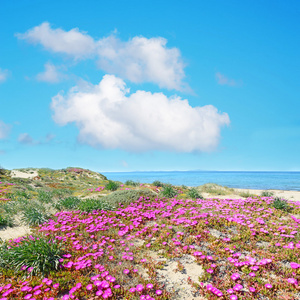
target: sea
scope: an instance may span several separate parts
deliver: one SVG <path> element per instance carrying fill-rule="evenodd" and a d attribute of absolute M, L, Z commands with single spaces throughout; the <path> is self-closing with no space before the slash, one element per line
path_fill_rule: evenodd
<path fill-rule="evenodd" d="M 137 181 L 141 183 L 151 183 L 156 180 L 174 185 L 197 186 L 209 183 L 214 183 L 232 188 L 252 189 L 271 190 L 269 189 L 282 190 L 300 191 L 300 172 L 255 172 L 243 171 L 245 172 L 237 171 L 147 171 L 143 172 L 100 172 L 111 180 L 123 182 L 130 180 Z"/>

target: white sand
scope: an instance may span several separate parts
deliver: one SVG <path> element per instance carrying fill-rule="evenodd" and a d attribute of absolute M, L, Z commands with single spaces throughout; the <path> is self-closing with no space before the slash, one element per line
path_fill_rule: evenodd
<path fill-rule="evenodd" d="M 35 177 L 38 176 L 38 172 L 34 170 L 29 170 L 25 172 L 26 171 L 12 170 L 11 173 L 11 177 L 26 178 L 30 178 L 30 179 Z"/>
<path fill-rule="evenodd" d="M 234 193 L 226 195 L 211 195 L 207 193 L 203 193 L 204 198 L 205 197 L 210 198 L 214 197 L 222 199 L 246 199 L 238 194 L 242 193 L 248 193 L 254 195 L 260 196 L 264 190 L 244 189 L 236 189 L 235 188 Z M 294 201 L 300 201 L 300 191 L 295 191 L 275 190 L 268 190 L 268 192 L 272 192 L 273 194 L 272 198 L 273 197 L 278 197 L 282 199 Z"/>
<path fill-rule="evenodd" d="M 19 226 L 15 227 L 11 227 L 13 228 L 7 227 L 3 229 L 0 229 L 0 238 L 3 240 L 7 240 L 14 239 L 19 237 L 24 236 L 31 233 L 31 231 L 29 227 L 27 226 Z"/>

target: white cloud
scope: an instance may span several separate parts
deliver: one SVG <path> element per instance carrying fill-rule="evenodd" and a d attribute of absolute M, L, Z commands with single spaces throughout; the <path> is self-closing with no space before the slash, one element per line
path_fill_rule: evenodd
<path fill-rule="evenodd" d="M 180 52 L 177 48 L 166 48 L 167 40 L 161 37 L 153 38 L 135 37 L 127 41 L 122 41 L 114 35 L 96 40 L 84 32 L 81 32 L 76 28 L 66 31 L 59 29 L 52 29 L 49 24 L 46 22 L 29 30 L 23 34 L 17 34 L 18 38 L 26 40 L 31 43 L 40 44 L 46 49 L 53 52 L 66 54 L 76 59 L 92 58 L 93 57 L 97 60 L 97 64 L 102 70 L 122 77 L 136 83 L 147 82 L 152 82 L 164 88 L 180 90 L 188 90 L 189 88 L 187 84 L 183 82 L 185 76 L 184 69 L 184 64 Z"/>
<path fill-rule="evenodd" d="M 10 131 L 11 127 L 10 125 L 6 124 L 2 121 L 0 119 L 0 139 L 3 139 L 7 137 Z"/>
<path fill-rule="evenodd" d="M 239 84 L 233 79 L 230 79 L 224 75 L 219 72 L 217 72 L 216 75 L 216 79 L 218 84 L 222 85 L 235 86 Z"/>
<path fill-rule="evenodd" d="M 144 91 L 138 91 L 129 95 L 125 95 L 129 92 L 123 80 L 112 75 L 105 75 L 98 85 L 82 88 L 76 87 L 72 88 L 66 96 L 59 94 L 52 98 L 53 119 L 57 124 L 64 125 L 74 122 L 79 130 L 78 141 L 97 147 L 112 149 L 118 148 L 128 151 L 138 152 L 152 150 L 168 150 L 181 152 L 204 151 L 211 151 L 218 145 L 221 127 L 230 123 L 228 115 L 224 113 L 219 113 L 213 105 L 192 108 L 187 101 L 176 96 L 169 98 L 162 93 L 152 93 Z"/>
<path fill-rule="evenodd" d="M 95 52 L 95 43 L 93 39 L 88 35 L 84 32 L 80 32 L 78 28 L 74 28 L 69 31 L 65 31 L 61 29 L 52 29 L 47 21 L 29 30 L 23 34 L 17 34 L 17 38 L 26 40 L 31 43 L 36 44 L 41 44 L 45 49 L 53 52 L 66 54 L 72 56 L 77 59 L 80 58 L 84 58 Z"/>
<path fill-rule="evenodd" d="M 9 75 L 9 71 L 8 70 L 4 70 L 0 68 L 0 83 L 5 81 Z"/>
<path fill-rule="evenodd" d="M 32 137 L 27 133 L 23 133 L 19 135 L 18 139 L 19 143 L 27 145 L 32 145 L 36 143 Z"/>
<path fill-rule="evenodd" d="M 144 37 L 135 37 L 127 42 L 123 42 L 114 36 L 110 36 L 97 42 L 98 62 L 100 68 L 109 73 L 116 74 L 131 81 L 136 83 L 147 82 L 152 82 L 158 84 L 160 88 L 164 87 L 171 89 L 184 90 L 186 87 L 182 81 L 185 76 L 184 71 L 184 64 L 181 58 L 180 51 L 176 48 L 166 48 L 167 40 L 161 37 L 148 39 Z"/>
<path fill-rule="evenodd" d="M 41 73 L 39 73 L 36 77 L 37 80 L 40 81 L 52 83 L 56 83 L 62 80 L 65 76 L 65 75 L 59 72 L 56 66 L 51 63 L 46 63 L 45 66 L 45 71 Z"/>

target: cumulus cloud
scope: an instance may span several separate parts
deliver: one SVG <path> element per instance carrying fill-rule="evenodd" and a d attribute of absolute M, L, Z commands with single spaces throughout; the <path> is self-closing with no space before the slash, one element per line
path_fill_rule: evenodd
<path fill-rule="evenodd" d="M 96 59 L 98 67 L 105 71 L 122 77 L 136 83 L 147 82 L 153 82 L 163 88 L 181 90 L 189 90 L 188 85 L 182 81 L 185 77 L 184 68 L 185 66 L 181 57 L 180 51 L 176 48 L 167 48 L 167 40 L 161 37 L 153 38 L 147 38 L 140 36 L 133 37 L 127 41 L 122 41 L 114 35 L 95 40 L 85 32 L 80 32 L 78 28 L 71 29 L 70 31 L 65 31 L 61 29 L 52 29 L 49 24 L 46 22 L 29 30 L 23 34 L 17 34 L 18 38 L 23 39 L 31 43 L 40 44 L 46 49 L 53 52 L 66 54 L 75 59 L 79 59 L 92 58 Z"/>
<path fill-rule="evenodd" d="M 212 104 L 201 107 L 191 107 L 187 101 L 175 96 L 169 98 L 162 93 L 155 93 L 140 91 L 130 94 L 123 80 L 112 75 L 105 75 L 98 85 L 91 85 L 83 87 L 75 87 L 70 90 L 67 95 L 59 94 L 52 98 L 51 108 L 52 108 L 54 121 L 62 126 L 74 122 L 79 130 L 79 142 L 107 149 L 119 148 L 127 151 L 138 152 L 153 150 L 168 150 L 180 152 L 211 151 L 218 145 L 221 127 L 230 124 L 228 114 L 219 112 Z"/>
<path fill-rule="evenodd" d="M 56 66 L 51 63 L 46 63 L 45 66 L 45 71 L 41 73 L 39 73 L 36 77 L 37 80 L 40 81 L 52 83 L 56 83 L 62 80 L 65 76 L 59 72 Z"/>
<path fill-rule="evenodd" d="M 221 85 L 236 86 L 238 85 L 237 81 L 236 81 L 233 79 L 231 79 L 227 77 L 219 72 L 218 73 L 217 71 L 216 76 L 217 83 Z"/>
<path fill-rule="evenodd" d="M 26 40 L 31 43 L 36 44 L 40 44 L 47 50 L 57 53 L 61 53 L 69 55 L 77 59 L 81 58 L 85 58 L 95 52 L 95 43 L 92 37 L 91 37 L 84 32 L 80 32 L 78 28 L 74 28 L 69 31 L 65 31 L 61 29 L 52 29 L 47 21 L 29 30 L 23 34 L 16 34 L 17 38 Z"/>
<path fill-rule="evenodd" d="M 32 137 L 27 133 L 23 133 L 21 134 L 20 134 L 18 138 L 18 142 L 25 145 L 32 145 L 36 143 Z"/>
<path fill-rule="evenodd" d="M 4 70 L 0 68 L 0 83 L 5 81 L 9 75 L 9 71 L 8 70 Z"/>
<path fill-rule="evenodd" d="M 11 127 L 11 126 L 7 124 L 0 120 L 0 139 L 3 139 L 7 137 L 10 131 Z"/>

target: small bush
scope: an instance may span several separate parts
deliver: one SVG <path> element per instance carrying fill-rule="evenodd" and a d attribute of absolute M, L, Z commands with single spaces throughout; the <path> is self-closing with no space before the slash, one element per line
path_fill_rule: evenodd
<path fill-rule="evenodd" d="M 52 192 L 53 196 L 60 199 L 64 198 L 72 194 L 72 193 L 73 192 L 68 189 L 54 189 Z"/>
<path fill-rule="evenodd" d="M 68 209 L 73 210 L 71 209 L 76 209 L 81 201 L 79 198 L 70 196 L 72 197 L 70 197 L 67 198 L 59 200 L 56 204 L 55 207 L 59 210 L 64 209 Z"/>
<path fill-rule="evenodd" d="M 152 198 L 156 196 L 156 194 L 149 190 L 136 189 L 138 190 L 129 190 L 117 191 L 110 194 L 104 197 L 105 200 L 113 206 L 116 207 L 121 203 L 121 205 L 125 205 L 125 206 L 138 200 L 142 197 L 147 198 L 147 197 Z"/>
<path fill-rule="evenodd" d="M 113 181 L 109 180 L 110 181 L 106 184 L 105 188 L 108 190 L 115 191 L 118 189 L 119 185 L 119 184 Z"/>
<path fill-rule="evenodd" d="M 29 274 L 32 276 L 36 275 L 40 275 L 44 276 L 49 274 L 51 270 L 58 270 L 60 264 L 59 260 L 62 258 L 63 252 L 60 246 L 56 240 L 51 240 L 43 238 L 39 238 L 35 237 L 35 238 L 26 239 L 19 243 L 15 246 L 10 246 L 6 243 L 3 243 L 0 248 L 0 266 L 6 269 L 10 269 L 17 273 L 20 272 L 22 267 L 25 269 L 32 268 L 32 270 Z"/>
<path fill-rule="evenodd" d="M 268 191 L 264 191 L 261 193 L 261 197 L 271 197 L 275 194 L 272 192 Z"/>
<path fill-rule="evenodd" d="M 51 192 L 43 191 L 44 190 L 38 192 L 38 200 L 43 203 L 48 203 L 52 202 L 53 194 Z"/>
<path fill-rule="evenodd" d="M 41 206 L 37 205 L 38 206 L 32 206 L 25 208 L 22 214 L 21 220 L 26 224 L 30 226 L 36 226 L 42 224 L 50 219 L 50 215 L 44 211 L 46 210 Z"/>
<path fill-rule="evenodd" d="M 239 193 L 240 196 L 246 198 L 252 197 L 252 198 L 257 196 L 253 194 L 251 194 L 248 190 L 247 192 L 243 192 Z"/>
<path fill-rule="evenodd" d="M 113 210 L 114 208 L 113 206 L 106 201 L 101 199 L 100 200 L 96 199 L 85 199 L 80 202 L 78 206 L 78 209 L 83 212 L 91 212 L 95 210 Z"/>
<path fill-rule="evenodd" d="M 174 187 L 170 185 L 164 185 L 163 190 L 161 192 L 162 196 L 165 197 L 170 198 L 174 197 L 179 193 L 175 190 L 177 189 L 172 188 Z"/>
<path fill-rule="evenodd" d="M 203 197 L 198 191 L 196 188 L 193 188 L 189 190 L 188 195 L 190 197 L 193 199 L 203 199 Z"/>
<path fill-rule="evenodd" d="M 226 187 L 227 186 L 223 186 L 213 183 L 209 183 L 202 185 L 200 188 L 202 192 L 205 192 L 214 195 L 227 195 L 235 191 L 234 190 L 234 189 Z"/>
<path fill-rule="evenodd" d="M 127 180 L 125 183 L 125 185 L 134 186 L 138 186 L 140 183 L 136 181 L 131 180 Z"/>
<path fill-rule="evenodd" d="M 274 198 L 274 199 L 272 203 L 272 206 L 277 209 L 285 211 L 289 211 L 292 210 L 292 207 L 290 207 L 285 199 L 281 199 L 278 197 Z"/>
<path fill-rule="evenodd" d="M 10 215 L 6 214 L 5 215 L 1 214 L 0 215 L 0 227 L 5 226 L 13 226 L 13 220 Z"/>
<path fill-rule="evenodd" d="M 152 184 L 157 187 L 163 187 L 165 184 L 160 181 L 156 180 L 155 181 L 154 180 Z"/>

